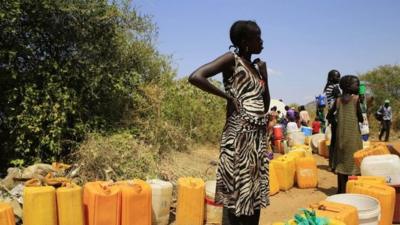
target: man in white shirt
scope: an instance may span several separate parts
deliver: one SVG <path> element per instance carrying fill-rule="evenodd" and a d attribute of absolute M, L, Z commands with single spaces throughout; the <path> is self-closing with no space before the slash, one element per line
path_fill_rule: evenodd
<path fill-rule="evenodd" d="M 382 138 L 385 133 L 385 142 L 388 142 L 389 140 L 390 130 L 392 118 L 392 110 L 390 105 L 390 101 L 387 99 L 386 99 L 383 106 L 380 107 L 377 113 L 382 115 L 383 117 L 382 121 L 381 122 L 381 129 L 379 137 L 380 142 Z"/>

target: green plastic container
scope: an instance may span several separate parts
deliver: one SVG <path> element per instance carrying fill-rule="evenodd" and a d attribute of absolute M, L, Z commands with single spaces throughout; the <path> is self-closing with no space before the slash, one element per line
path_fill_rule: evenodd
<path fill-rule="evenodd" d="M 361 83 L 359 87 L 359 94 L 361 95 L 365 95 L 366 91 L 366 87 L 365 83 Z"/>

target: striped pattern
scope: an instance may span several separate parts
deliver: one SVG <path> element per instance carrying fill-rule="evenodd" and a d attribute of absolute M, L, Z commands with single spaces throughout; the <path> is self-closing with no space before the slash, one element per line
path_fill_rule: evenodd
<path fill-rule="evenodd" d="M 325 94 L 327 98 L 328 107 L 331 108 L 335 101 L 338 96 L 335 96 L 335 92 L 339 94 L 339 96 L 341 92 L 340 89 L 339 84 L 329 84 L 326 89 L 325 92 Z"/>
<path fill-rule="evenodd" d="M 251 73 L 251 71 L 246 69 L 239 57 L 235 55 L 236 66 L 234 75 L 228 79 L 224 80 L 225 90 L 239 100 L 240 106 L 240 111 L 232 114 L 228 118 L 222 134 L 220 158 L 217 175 L 216 202 L 224 205 L 224 206 L 233 210 L 236 216 L 247 215 L 253 215 L 255 210 L 265 207 L 269 204 L 269 182 L 268 169 L 269 161 L 266 150 L 266 120 L 263 100 L 262 95 L 264 88 L 257 75 Z"/>

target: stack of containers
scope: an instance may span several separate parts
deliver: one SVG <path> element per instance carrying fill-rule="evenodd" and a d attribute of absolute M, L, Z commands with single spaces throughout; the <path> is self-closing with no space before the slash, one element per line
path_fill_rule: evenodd
<path fill-rule="evenodd" d="M 283 126 L 281 125 L 276 125 L 274 126 L 273 127 L 273 131 L 274 145 L 276 149 L 277 153 L 279 153 L 284 154 L 283 139 L 284 138 L 283 131 Z"/>

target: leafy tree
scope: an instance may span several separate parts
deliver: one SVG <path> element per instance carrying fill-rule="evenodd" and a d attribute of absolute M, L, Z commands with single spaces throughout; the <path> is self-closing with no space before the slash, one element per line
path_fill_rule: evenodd
<path fill-rule="evenodd" d="M 394 115 L 394 119 L 393 124 L 394 124 L 394 128 L 399 129 L 400 127 L 400 111 L 398 111 L 400 104 L 400 65 L 384 65 L 370 71 L 366 73 L 360 75 L 360 79 L 366 81 L 369 89 L 374 98 L 375 103 L 369 112 L 375 112 L 381 104 L 382 105 L 385 99 L 390 99 Z"/>
<path fill-rule="evenodd" d="M 83 140 L 87 131 L 97 129 L 102 131 L 118 127 L 128 111 L 140 107 L 137 103 L 141 95 L 139 88 L 142 84 L 157 83 L 164 74 L 173 74 L 168 58 L 160 55 L 153 46 L 156 30 L 148 17 L 138 15 L 136 11 L 125 4 L 111 4 L 105 0 L 88 0 L 66 1 L 39 0 L 35 1 L 23 0 L 2 1 L 0 8 L 0 111 L 3 116 L 0 133 L 1 154 L 11 159 L 22 158 L 27 163 L 38 161 L 52 161 L 70 152 Z"/>

